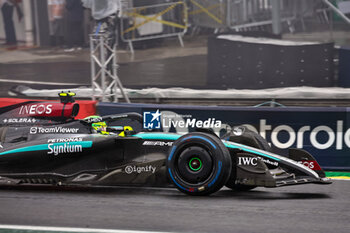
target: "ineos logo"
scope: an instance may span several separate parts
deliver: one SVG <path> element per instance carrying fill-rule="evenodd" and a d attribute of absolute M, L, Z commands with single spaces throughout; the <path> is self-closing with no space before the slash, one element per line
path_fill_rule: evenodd
<path fill-rule="evenodd" d="M 314 169 L 315 167 L 315 165 L 313 161 L 300 161 L 297 163 L 299 163 L 311 169 Z"/>
<path fill-rule="evenodd" d="M 47 105 L 45 104 L 41 104 L 39 105 L 25 105 L 21 107 L 19 111 L 19 115 L 37 115 L 35 114 L 41 115 L 45 113 L 46 114 L 50 114 L 52 113 L 52 109 L 53 105 L 51 104 Z"/>

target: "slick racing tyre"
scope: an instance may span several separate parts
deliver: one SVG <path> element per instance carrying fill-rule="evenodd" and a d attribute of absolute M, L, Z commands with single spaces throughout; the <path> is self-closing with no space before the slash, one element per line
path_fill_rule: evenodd
<path fill-rule="evenodd" d="M 190 133 L 181 137 L 176 141 L 174 143 L 170 151 L 167 161 L 167 170 L 169 177 L 177 188 L 182 192 L 189 195 L 208 195 L 217 191 L 225 185 L 230 175 L 232 167 L 231 157 L 229 152 L 220 139 L 213 135 L 198 132 L 196 133 Z"/>
<path fill-rule="evenodd" d="M 256 133 L 244 127 L 243 132 L 241 135 L 231 135 L 229 139 L 229 141 L 235 142 L 238 143 L 252 147 L 266 151 L 270 152 L 273 150 L 272 149 L 268 143 L 263 137 Z M 235 191 L 248 191 L 253 189 L 257 186 L 239 184 L 235 184 L 236 176 L 236 166 L 237 165 L 233 164 L 233 168 L 231 173 L 231 177 L 225 185 L 227 187 Z"/>

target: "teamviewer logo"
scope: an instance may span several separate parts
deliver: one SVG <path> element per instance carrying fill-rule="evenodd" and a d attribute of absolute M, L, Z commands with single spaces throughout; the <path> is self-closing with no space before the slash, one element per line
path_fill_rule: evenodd
<path fill-rule="evenodd" d="M 144 112 L 143 115 L 143 125 L 144 129 L 160 129 L 161 127 L 161 122 L 160 118 L 161 114 L 158 109 L 156 112 Z"/>
<path fill-rule="evenodd" d="M 31 127 L 30 130 L 30 134 L 36 134 L 38 129 L 36 128 L 38 127 Z"/>

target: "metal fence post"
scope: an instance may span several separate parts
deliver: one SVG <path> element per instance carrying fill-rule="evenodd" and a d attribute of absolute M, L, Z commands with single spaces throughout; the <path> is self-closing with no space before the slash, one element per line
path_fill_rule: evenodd
<path fill-rule="evenodd" d="M 91 64 L 91 70 L 92 92 L 92 99 L 94 100 L 99 99 L 104 102 L 111 101 L 118 102 L 118 88 L 126 102 L 131 103 L 118 76 L 117 71 L 118 66 L 117 61 L 116 44 L 111 45 L 112 38 L 111 38 L 106 34 L 90 34 Z"/>
<path fill-rule="evenodd" d="M 280 34 L 282 30 L 281 19 L 281 7 L 280 9 L 281 4 L 280 0 L 271 0 L 272 8 L 272 21 L 273 33 L 276 34 Z"/>
<path fill-rule="evenodd" d="M 105 51 L 104 47 L 105 47 L 103 38 L 101 35 L 98 40 L 99 41 L 100 49 L 100 54 L 99 52 L 101 65 L 100 67 L 101 71 L 101 80 L 102 96 L 102 101 L 105 102 L 106 100 L 106 84 L 105 86 L 106 72 L 105 55 Z"/>
<path fill-rule="evenodd" d="M 90 36 L 90 55 L 91 75 L 92 93 L 92 100 L 96 101 L 95 95 L 96 97 L 96 92 L 95 77 L 96 79 L 95 72 L 96 74 L 95 63 L 94 59 L 95 45 L 94 40 L 92 36 Z"/>

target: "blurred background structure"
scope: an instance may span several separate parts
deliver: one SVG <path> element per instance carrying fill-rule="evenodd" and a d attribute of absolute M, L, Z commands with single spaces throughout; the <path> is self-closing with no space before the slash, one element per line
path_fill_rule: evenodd
<path fill-rule="evenodd" d="M 120 26 L 124 29 L 119 36 L 126 41 L 139 39 L 148 35 L 147 39 L 158 37 L 181 32 L 195 34 L 212 29 L 216 32 L 221 32 L 229 30 L 240 31 L 267 31 L 276 34 L 334 30 L 346 28 L 345 24 L 350 24 L 350 20 L 347 16 L 350 12 L 349 1 L 345 0 L 257 0 L 205 0 L 201 1 L 195 0 L 180 1 L 168 0 L 147 0 L 143 1 L 131 0 L 125 0 L 111 1 L 117 3 L 107 7 L 108 11 L 102 9 L 106 0 L 102 0 L 96 5 L 92 6 L 92 1 L 86 1 L 85 6 L 94 7 L 93 14 L 86 8 L 84 13 L 83 24 L 86 41 L 93 25 L 91 14 L 97 20 L 103 19 L 103 14 L 117 13 L 120 7 Z M 24 20 L 14 19 L 18 40 L 29 45 L 45 46 L 50 45 L 49 34 L 49 21 L 51 16 L 50 7 L 51 2 L 60 2 L 47 0 L 18 1 L 23 10 Z M 64 39 L 68 38 L 70 34 L 67 23 L 69 10 L 64 9 L 62 13 L 64 21 Z M 3 18 L 0 18 L 0 39 L 4 39 Z M 62 4 L 66 4 L 64 0 L 61 0 Z"/>

